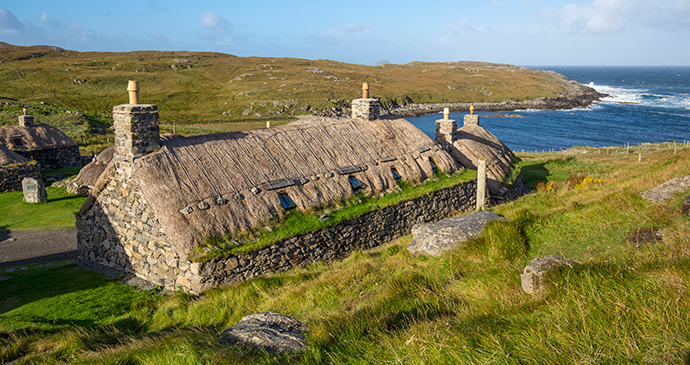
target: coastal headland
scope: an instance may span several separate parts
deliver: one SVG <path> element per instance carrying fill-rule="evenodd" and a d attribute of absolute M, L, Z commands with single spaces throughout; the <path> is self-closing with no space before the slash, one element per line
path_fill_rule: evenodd
<path fill-rule="evenodd" d="M 122 91 L 128 80 L 139 80 L 143 101 L 158 105 L 162 123 L 230 123 L 242 121 L 288 118 L 303 115 L 335 117 L 349 114 L 350 100 L 362 96 L 362 83 L 369 83 L 371 97 L 380 99 L 384 111 L 401 116 L 411 116 L 434 112 L 446 107 L 456 111 L 466 110 L 472 103 L 477 110 L 504 111 L 519 109 L 567 109 L 587 106 L 604 95 L 554 72 L 503 64 L 467 61 L 447 62 L 412 62 L 407 64 L 359 65 L 327 60 L 313 60 L 292 58 L 240 57 L 222 53 L 177 51 L 95 52 L 80 52 L 49 46 L 34 46 L 28 47 L 0 44 L 0 103 L 23 104 L 54 107 L 56 112 L 93 113 L 109 118 L 113 105 L 124 103 Z"/>
<path fill-rule="evenodd" d="M 564 110 L 578 108 L 585 108 L 607 96 L 606 94 L 600 93 L 590 87 L 583 85 L 571 80 L 564 80 L 563 85 L 565 91 L 563 94 L 553 97 L 540 97 L 535 99 L 520 101 L 510 99 L 499 102 L 481 102 L 475 103 L 469 102 L 447 103 L 437 103 L 423 104 L 413 103 L 402 106 L 397 106 L 386 110 L 391 114 L 404 117 L 415 116 L 439 112 L 448 107 L 452 111 L 468 111 L 472 104 L 476 110 L 489 111 L 508 111 L 532 109 L 551 110 Z"/>

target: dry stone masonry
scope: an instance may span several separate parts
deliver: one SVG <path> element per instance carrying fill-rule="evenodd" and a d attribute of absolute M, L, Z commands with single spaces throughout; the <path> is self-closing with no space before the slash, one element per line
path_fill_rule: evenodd
<path fill-rule="evenodd" d="M 36 164 L 23 164 L 18 166 L 8 167 L 0 167 L 0 193 L 4 192 L 17 191 L 22 190 L 22 180 L 27 177 L 36 179 L 40 179 L 40 167 Z"/>
<path fill-rule="evenodd" d="M 352 118 L 355 119 L 374 120 L 380 118 L 380 112 L 381 106 L 379 100 L 374 98 L 369 98 L 369 88 L 368 83 L 363 83 L 363 98 L 355 99 L 351 102 Z"/>
<path fill-rule="evenodd" d="M 126 104 L 113 107 L 113 120 L 116 138 L 115 139 L 116 150 L 115 155 L 116 162 L 115 163 L 118 172 L 129 177 L 131 176 L 131 170 L 134 159 L 156 150 L 160 147 L 160 130 L 158 120 L 158 111 L 156 105 L 146 104 Z"/>

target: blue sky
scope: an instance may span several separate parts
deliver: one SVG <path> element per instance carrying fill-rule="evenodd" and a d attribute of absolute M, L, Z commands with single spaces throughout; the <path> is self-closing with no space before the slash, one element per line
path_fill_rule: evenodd
<path fill-rule="evenodd" d="M 46 44 L 81 51 L 181 50 L 194 51 L 213 51 L 243 56 L 294 57 L 313 59 L 327 59 L 360 64 L 373 64 L 384 59 L 395 64 L 416 61 L 479 61 L 528 65 L 690 65 L 690 0 L 599 0 L 577 1 L 506 0 L 436 1 L 379 0 L 371 1 L 237 1 L 129 1 L 70 0 L 66 1 L 0 0 L 0 41 L 18 45 Z"/>

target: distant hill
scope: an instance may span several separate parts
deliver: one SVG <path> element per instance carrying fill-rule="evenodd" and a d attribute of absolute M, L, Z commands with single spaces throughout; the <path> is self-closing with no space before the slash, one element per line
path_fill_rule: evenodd
<path fill-rule="evenodd" d="M 43 102 L 54 107 L 109 116 L 113 106 L 127 102 L 126 83 L 132 79 L 140 81 L 142 103 L 158 104 L 162 121 L 224 121 L 335 112 L 348 106 L 351 99 L 360 97 L 362 82 L 369 82 L 372 96 L 381 99 L 385 107 L 415 103 L 474 102 L 500 102 L 508 99 L 522 100 L 556 96 L 564 92 L 564 78 L 555 73 L 508 65 L 473 62 L 451 62 L 437 63 L 417 62 L 401 65 L 387 63 L 377 66 L 349 64 L 328 60 L 314 60 L 287 58 L 239 57 L 222 53 L 175 51 L 142 51 L 122 53 L 98 52 L 77 52 L 49 46 L 23 46 L 0 45 L 0 98 L 10 102 L 31 103 Z"/>

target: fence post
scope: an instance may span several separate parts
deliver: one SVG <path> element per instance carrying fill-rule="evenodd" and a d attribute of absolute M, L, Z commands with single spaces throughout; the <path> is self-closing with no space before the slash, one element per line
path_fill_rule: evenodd
<path fill-rule="evenodd" d="M 486 180 L 487 176 L 486 169 L 486 158 L 478 158 L 477 183 L 477 187 L 476 210 L 484 210 L 486 202 Z"/>

